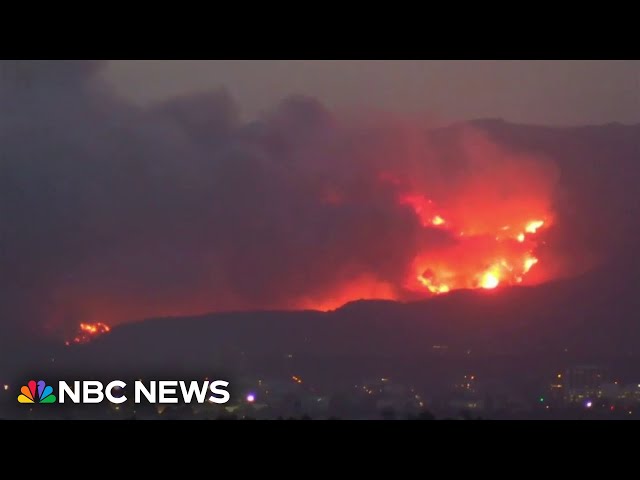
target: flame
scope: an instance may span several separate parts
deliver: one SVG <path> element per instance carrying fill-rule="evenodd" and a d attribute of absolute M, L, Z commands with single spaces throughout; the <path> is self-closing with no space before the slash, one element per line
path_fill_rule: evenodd
<path fill-rule="evenodd" d="M 440 284 L 434 283 L 432 279 L 426 277 L 422 274 L 417 276 L 417 280 L 423 285 L 432 293 L 437 294 L 446 293 L 450 291 L 449 285 L 444 284 Z"/>
<path fill-rule="evenodd" d="M 476 209 L 474 203 L 470 202 L 464 207 L 468 210 L 459 212 L 437 204 L 428 197 L 412 193 L 401 193 L 397 200 L 399 204 L 411 207 L 424 229 L 437 227 L 446 231 L 459 239 L 441 248 L 428 248 L 416 255 L 411 270 L 412 274 L 404 287 L 415 292 L 426 291 L 434 295 L 443 294 L 458 289 L 494 289 L 499 286 L 521 284 L 534 265 L 540 261 L 533 253 L 538 244 L 536 233 L 550 224 L 551 214 L 545 213 L 545 219 L 527 214 L 526 208 L 505 208 L 504 212 L 498 208 L 496 213 L 479 210 L 475 217 L 468 212 Z M 495 215 L 501 218 L 491 218 Z"/>
<path fill-rule="evenodd" d="M 538 263 L 538 259 L 532 256 L 528 256 L 530 257 L 525 258 L 524 263 L 523 273 L 528 273 L 533 266 Z"/>
<path fill-rule="evenodd" d="M 437 215 L 432 219 L 432 224 L 436 226 L 444 225 L 445 223 L 445 221 L 441 216 Z"/>
<path fill-rule="evenodd" d="M 375 225 L 376 217 L 372 217 L 372 228 L 364 228 L 356 243 L 337 241 L 322 247 L 323 268 L 319 269 L 322 281 L 316 281 L 302 269 L 273 302 L 235 291 L 223 292 L 213 300 L 208 288 L 185 296 L 170 296 L 141 303 L 138 299 L 123 301 L 104 300 L 104 295 L 91 292 L 92 296 L 82 295 L 80 315 L 86 320 L 105 319 L 113 323 L 160 314 L 181 316 L 215 310 L 237 310 L 269 308 L 334 310 L 350 302 L 367 299 L 410 300 L 423 296 L 442 295 L 461 289 L 499 289 L 511 285 L 525 285 L 546 280 L 545 259 L 537 250 L 542 235 L 555 221 L 547 183 L 538 178 L 537 169 L 499 161 L 487 174 L 484 169 L 466 176 L 447 175 L 443 182 L 437 173 L 433 182 L 428 175 L 416 175 L 411 172 L 381 172 L 376 179 L 368 177 L 352 191 L 348 183 L 322 185 L 317 191 L 317 199 L 329 213 L 345 206 L 365 204 L 373 198 L 384 206 L 384 215 L 402 215 L 398 222 Z M 99 322 L 81 324 L 78 333 L 66 344 L 85 343 L 111 329 Z M 357 256 L 352 265 L 348 257 L 359 243 L 367 242 L 371 238 L 376 249 L 362 249 L 367 255 Z M 397 224 L 401 232 L 387 242 L 376 242 L 375 235 L 387 236 Z M 335 244 L 339 255 L 326 255 Z"/>
<path fill-rule="evenodd" d="M 94 323 L 80 323 L 79 328 L 79 332 L 71 340 L 67 340 L 65 343 L 66 346 L 70 346 L 72 344 L 79 344 L 86 343 L 99 336 L 110 332 L 111 328 L 107 324 L 100 322 Z"/>
<path fill-rule="evenodd" d="M 488 289 L 494 289 L 499 285 L 500 281 L 498 276 L 492 271 L 488 271 L 483 274 L 480 284 L 481 288 Z"/>
<path fill-rule="evenodd" d="M 525 232 L 533 234 L 537 232 L 537 230 L 543 226 L 544 226 L 545 222 L 541 220 L 535 220 L 528 223 L 527 224 L 525 228 Z"/>

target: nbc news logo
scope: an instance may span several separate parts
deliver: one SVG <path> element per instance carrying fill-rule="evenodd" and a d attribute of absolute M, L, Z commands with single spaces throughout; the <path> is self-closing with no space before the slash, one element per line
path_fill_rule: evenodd
<path fill-rule="evenodd" d="M 112 381 L 105 386 L 99 381 L 94 380 L 74 381 L 72 386 L 63 380 L 58 383 L 59 400 L 54 394 L 52 387 L 42 380 L 38 381 L 30 380 L 26 385 L 22 386 L 18 398 L 18 403 L 24 404 L 47 403 L 66 403 L 65 400 L 71 403 L 97 404 L 106 400 L 114 404 L 120 404 L 126 402 L 127 398 L 124 394 L 126 383 L 118 380 Z M 151 381 L 146 384 L 141 381 L 134 382 L 134 403 L 139 404 L 145 401 L 151 404 L 177 404 L 181 400 L 185 403 L 203 403 L 207 402 L 219 404 L 227 403 L 230 399 L 230 394 L 226 389 L 230 383 L 222 380 L 200 382 L 194 381 L 189 382 L 183 381 L 168 380 L 166 381 Z"/>
<path fill-rule="evenodd" d="M 56 397 L 53 393 L 53 387 L 46 385 L 45 381 L 41 380 L 37 382 L 32 380 L 25 385 L 21 387 L 21 393 L 17 399 L 19 403 L 56 403 Z"/>

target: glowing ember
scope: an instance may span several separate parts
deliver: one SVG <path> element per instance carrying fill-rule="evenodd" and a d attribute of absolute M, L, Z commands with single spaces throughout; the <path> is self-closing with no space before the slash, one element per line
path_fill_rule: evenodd
<path fill-rule="evenodd" d="M 525 234 L 523 233 L 519 233 L 517 237 L 517 241 L 521 243 L 525 241 Z"/>
<path fill-rule="evenodd" d="M 101 322 L 95 323 L 81 323 L 79 326 L 79 331 L 74 338 L 65 342 L 65 345 L 68 346 L 72 344 L 79 344 L 86 343 L 99 336 L 110 332 L 111 328 L 107 325 Z"/>

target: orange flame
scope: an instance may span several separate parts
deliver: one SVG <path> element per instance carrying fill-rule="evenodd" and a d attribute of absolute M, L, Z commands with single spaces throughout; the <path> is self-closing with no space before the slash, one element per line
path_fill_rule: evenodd
<path fill-rule="evenodd" d="M 498 275 L 492 271 L 488 271 L 483 274 L 480 284 L 481 287 L 485 289 L 491 289 L 495 288 L 499 285 L 500 281 Z"/>
<path fill-rule="evenodd" d="M 79 332 L 71 340 L 67 340 L 65 343 L 66 346 L 70 346 L 72 344 L 79 344 L 86 343 L 99 336 L 110 332 L 111 328 L 107 324 L 100 322 L 95 323 L 80 323 L 79 328 Z"/>
<path fill-rule="evenodd" d="M 444 219 L 441 216 L 437 215 L 435 216 L 434 216 L 432 220 L 432 224 L 436 226 L 444 225 L 446 223 Z"/>
<path fill-rule="evenodd" d="M 545 222 L 541 220 L 535 220 L 530 222 L 526 225 L 525 230 L 528 233 L 532 233 L 532 234 L 537 232 L 537 230 L 543 226 Z"/>
<path fill-rule="evenodd" d="M 532 253 L 537 245 L 536 234 L 544 227 L 548 226 L 550 215 L 545 213 L 546 220 L 534 217 L 527 219 L 528 212 L 517 209 L 508 210 L 508 214 L 494 220 L 490 213 L 480 211 L 480 216 L 472 217 L 466 211 L 459 215 L 454 211 L 445 211 L 446 215 L 441 214 L 445 209 L 426 197 L 415 194 L 400 194 L 398 198 L 398 203 L 412 208 L 424 228 L 437 227 L 448 231 L 460 240 L 445 247 L 427 250 L 417 255 L 412 268 L 412 274 L 404 287 L 417 292 L 426 290 L 432 294 L 443 294 L 458 289 L 494 289 L 502 285 L 513 285 L 522 283 L 525 277 L 540 260 Z"/>

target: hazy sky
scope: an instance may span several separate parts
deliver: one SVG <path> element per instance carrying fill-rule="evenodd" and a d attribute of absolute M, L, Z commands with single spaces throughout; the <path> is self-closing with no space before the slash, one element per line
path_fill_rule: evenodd
<path fill-rule="evenodd" d="M 311 95 L 333 108 L 363 107 L 393 111 L 426 114 L 446 120 L 498 117 L 516 122 L 546 124 L 595 124 L 611 122 L 640 123 L 640 61 L 335 61 L 302 60 L 272 61 L 161 61 L 150 61 L 112 61 L 104 73 L 120 93 L 138 102 L 147 102 L 183 93 L 226 87 L 236 99 L 245 117 L 249 119 L 287 95 L 295 94 Z"/>

